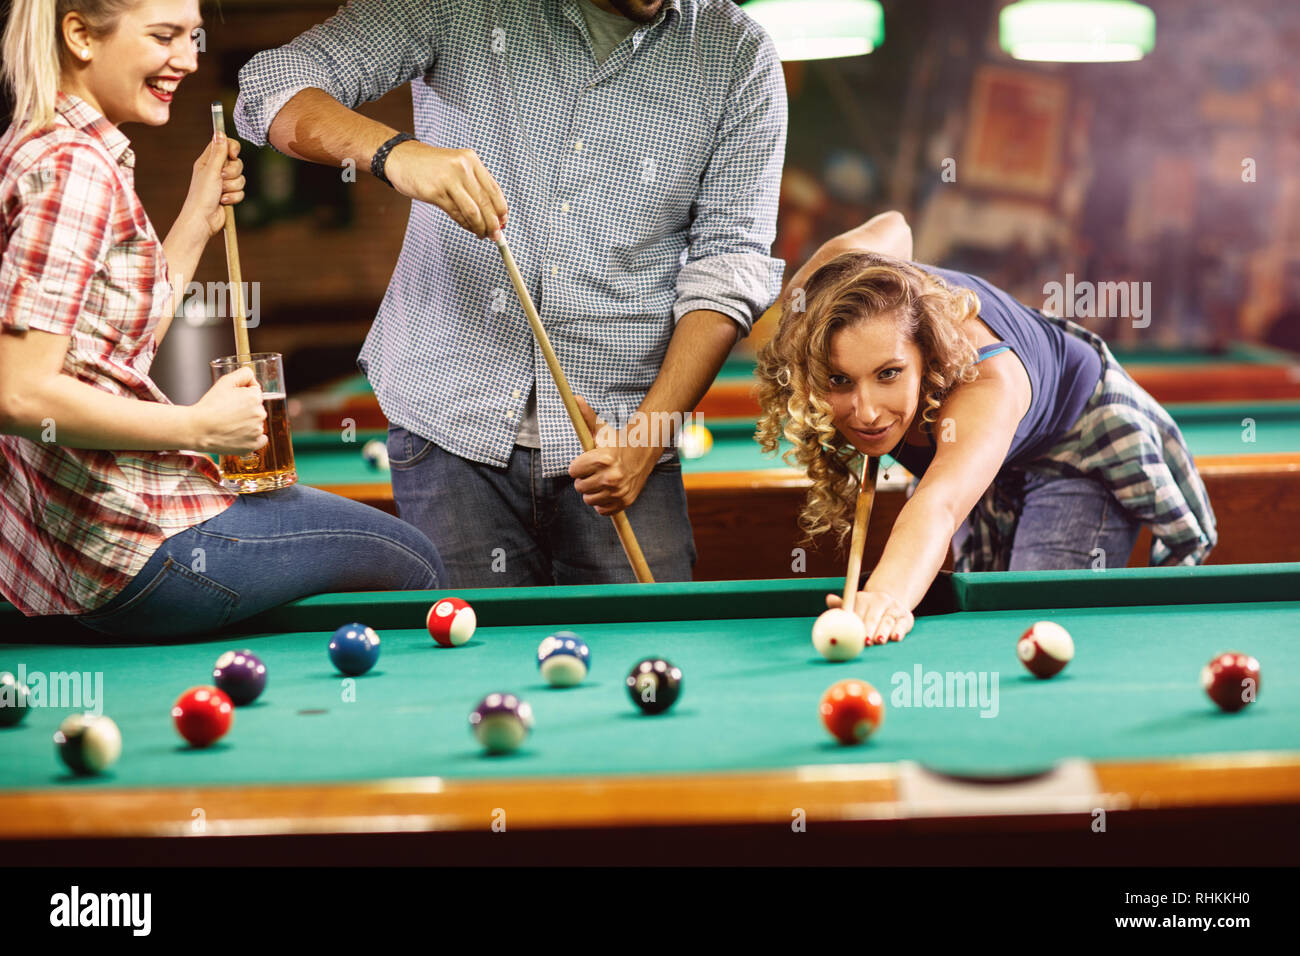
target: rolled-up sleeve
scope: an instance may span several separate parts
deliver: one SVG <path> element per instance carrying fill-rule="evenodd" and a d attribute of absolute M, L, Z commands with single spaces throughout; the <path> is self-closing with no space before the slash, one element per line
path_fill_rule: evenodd
<path fill-rule="evenodd" d="M 91 146 L 66 145 L 45 157 L 19 179 L 19 199 L 10 209 L 6 227 L 12 230 L 0 261 L 0 329 L 18 331 L 30 329 L 69 336 L 91 291 L 94 275 L 104 266 L 112 240 L 110 221 L 114 211 L 116 180 L 105 159 Z"/>
<path fill-rule="evenodd" d="M 296 94 L 306 88 L 318 88 L 351 109 L 374 100 L 433 68 L 439 48 L 460 5 L 459 0 L 353 0 L 322 24 L 313 27 L 284 46 L 257 54 L 239 71 L 239 95 L 235 109 L 235 125 L 241 137 L 260 146 L 267 144 L 269 129 L 280 109 Z"/>
<path fill-rule="evenodd" d="M 704 174 L 689 235 L 687 258 L 678 276 L 673 319 L 678 320 L 691 311 L 706 309 L 726 314 L 738 323 L 744 335 L 779 295 L 785 262 L 769 256 L 775 232 L 787 126 L 787 100 L 779 59 L 768 36 L 757 31 L 748 35 L 737 61 L 735 77 L 720 124 L 716 145 Z"/>

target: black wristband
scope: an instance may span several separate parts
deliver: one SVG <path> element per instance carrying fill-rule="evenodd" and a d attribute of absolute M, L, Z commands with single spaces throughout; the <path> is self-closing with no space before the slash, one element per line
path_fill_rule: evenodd
<path fill-rule="evenodd" d="M 392 184 L 385 173 L 385 167 L 388 156 L 395 147 L 404 142 L 414 140 L 414 136 L 409 133 L 403 132 L 398 134 L 383 144 L 375 153 L 371 162 L 371 174 L 392 188 Z"/>

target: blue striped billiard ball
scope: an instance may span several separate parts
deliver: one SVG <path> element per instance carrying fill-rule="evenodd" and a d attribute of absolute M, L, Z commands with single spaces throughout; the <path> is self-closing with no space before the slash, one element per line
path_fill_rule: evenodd
<path fill-rule="evenodd" d="M 537 656 L 538 667 L 544 679 L 554 687 L 567 687 L 580 683 L 587 675 L 590 665 L 591 652 L 586 642 L 571 631 L 561 631 L 545 638 L 538 647 Z"/>
<path fill-rule="evenodd" d="M 342 626 L 335 631 L 329 646 L 329 656 L 331 661 L 338 670 L 350 676 L 359 676 L 370 670 L 380 658 L 380 639 L 374 630 L 364 624 L 353 623 Z"/>

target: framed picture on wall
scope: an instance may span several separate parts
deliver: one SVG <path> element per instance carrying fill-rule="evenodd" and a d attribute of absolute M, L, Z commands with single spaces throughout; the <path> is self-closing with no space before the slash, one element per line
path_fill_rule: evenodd
<path fill-rule="evenodd" d="M 1047 199 L 1059 185 L 1061 176 L 1063 140 L 1068 104 L 1068 91 L 1064 80 L 1040 73 L 988 66 L 978 69 L 973 83 L 964 162 L 957 178 L 968 185 Z"/>

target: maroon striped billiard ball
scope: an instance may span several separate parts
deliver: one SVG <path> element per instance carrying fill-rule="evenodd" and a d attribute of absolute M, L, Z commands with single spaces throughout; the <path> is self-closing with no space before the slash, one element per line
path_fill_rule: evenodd
<path fill-rule="evenodd" d="M 1229 651 L 1218 655 L 1201 670 L 1201 682 L 1206 692 L 1219 708 L 1228 713 L 1238 712 L 1257 698 L 1260 682 L 1260 666 L 1257 658 L 1241 652 Z"/>
<path fill-rule="evenodd" d="M 1038 678 L 1050 678 L 1062 670 L 1074 656 L 1074 646 L 1072 638 L 1064 628 L 1052 622 L 1041 621 L 1034 624 L 1023 633 L 1017 642 L 1017 654 L 1024 666 Z"/>

